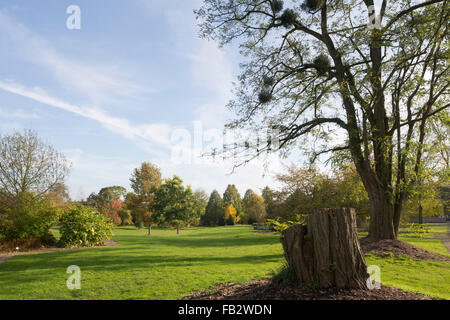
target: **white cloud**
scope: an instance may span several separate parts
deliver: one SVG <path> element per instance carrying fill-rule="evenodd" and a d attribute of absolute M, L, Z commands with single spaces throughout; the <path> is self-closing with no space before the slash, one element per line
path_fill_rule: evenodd
<path fill-rule="evenodd" d="M 104 103 L 113 103 L 118 99 L 122 97 L 128 97 L 155 92 L 155 89 L 134 83 L 132 79 L 133 75 L 128 73 L 117 65 L 111 64 L 106 64 L 102 65 L 99 61 L 90 64 L 85 62 L 81 63 L 67 58 L 62 54 L 56 51 L 48 41 L 28 28 L 24 25 L 18 22 L 4 11 L 0 11 L 0 47 L 5 48 L 16 58 L 20 58 L 31 63 L 45 68 L 45 72 L 48 72 L 56 78 L 67 90 L 75 90 L 83 96 L 89 98 L 92 102 L 97 104 Z"/>
<path fill-rule="evenodd" d="M 87 107 L 75 105 L 51 96 L 46 93 L 40 88 L 26 88 L 15 83 L 7 83 L 0 80 L 0 89 L 22 96 L 47 105 L 53 107 L 64 110 L 82 117 L 96 121 L 103 125 L 107 129 L 116 133 L 134 142 L 148 151 L 158 154 L 161 153 L 154 148 L 156 143 L 160 148 L 170 148 L 170 134 L 173 128 L 167 124 L 146 124 L 134 125 L 125 119 L 111 116 L 99 108 L 95 107 Z"/>

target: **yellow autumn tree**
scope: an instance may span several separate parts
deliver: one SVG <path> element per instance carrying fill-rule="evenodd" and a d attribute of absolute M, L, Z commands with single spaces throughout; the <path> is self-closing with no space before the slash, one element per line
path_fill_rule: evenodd
<path fill-rule="evenodd" d="M 224 215 L 224 220 L 226 225 L 234 225 L 238 223 L 240 218 L 239 217 L 237 214 L 237 209 L 236 211 L 235 207 L 231 204 L 226 207 Z"/>

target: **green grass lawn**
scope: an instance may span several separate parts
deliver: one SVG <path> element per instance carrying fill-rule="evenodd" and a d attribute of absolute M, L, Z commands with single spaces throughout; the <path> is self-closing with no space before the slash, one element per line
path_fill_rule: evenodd
<path fill-rule="evenodd" d="M 381 282 L 385 285 L 402 289 L 408 291 L 421 293 L 432 297 L 450 300 L 450 263 L 446 262 L 441 262 L 421 261 L 409 259 L 405 257 L 396 258 L 394 257 L 388 257 L 382 258 L 367 254 L 366 259 L 367 265 L 379 265 L 381 272 Z M 442 255 L 450 256 L 441 241 L 435 237 L 435 233 L 444 233 L 447 229 L 446 225 L 429 224 L 430 232 L 421 236 L 416 234 L 408 233 L 399 233 L 399 239 L 426 250 L 438 253 Z M 365 237 L 368 233 L 360 233 L 359 237 Z M 406 228 L 399 231 L 407 231 Z"/>
<path fill-rule="evenodd" d="M 401 240 L 423 249 L 441 254 L 441 255 L 445 255 L 450 257 L 450 255 L 440 240 L 436 238 L 434 234 L 430 233 L 425 234 L 420 237 L 417 235 L 411 234 L 399 234 L 399 240 Z"/>
<path fill-rule="evenodd" d="M 444 299 L 450 299 L 450 263 L 446 262 L 437 262 L 413 260 L 405 257 L 393 258 L 395 257 L 388 257 L 382 258 L 367 254 L 366 259 L 367 265 L 378 265 L 381 270 L 381 282 L 385 285 L 402 289 L 408 291 L 421 293 L 433 297 Z M 426 250 L 438 253 L 442 255 L 450 256 L 441 241 L 435 237 L 435 233 L 442 233 L 446 231 L 447 225 L 437 225 L 429 224 L 430 232 L 422 235 L 410 233 L 399 233 L 399 239 Z M 399 231 L 406 231 L 406 229 Z"/>
<path fill-rule="evenodd" d="M 146 236 L 146 230 L 137 230 L 133 227 L 118 228 L 114 233 L 114 239 L 122 244 L 117 247 L 111 247 L 61 251 L 17 256 L 0 265 L 0 299 L 175 299 L 220 283 L 234 282 L 243 283 L 255 278 L 267 277 L 270 273 L 279 268 L 283 261 L 281 244 L 277 235 L 256 233 L 250 226 L 233 226 L 235 227 L 195 228 L 181 231 L 179 236 L 172 230 L 153 230 L 151 237 Z M 81 290 L 69 290 L 66 286 L 67 277 L 66 270 L 69 265 L 78 265 L 81 269 L 82 285 Z"/>
<path fill-rule="evenodd" d="M 196 291 L 208 288 L 220 283 L 244 283 L 256 278 L 268 277 L 283 264 L 284 260 L 278 235 L 255 233 L 250 226 L 233 226 L 235 227 L 195 228 L 184 230 L 177 236 L 174 230 L 153 230 L 151 237 L 146 236 L 146 230 L 137 230 L 133 227 L 116 228 L 113 239 L 120 242 L 121 246 L 61 251 L 17 256 L 0 265 L 0 299 L 176 299 Z M 381 269 L 381 282 L 386 285 L 445 299 L 450 299 L 450 264 L 446 262 L 415 261 L 410 259 L 389 257 L 383 258 L 366 255 L 367 265 L 378 265 Z M 430 234 L 422 238 L 411 234 L 402 234 L 400 239 L 429 250 L 448 255 L 441 243 Z M 82 284 L 81 290 L 69 290 L 66 286 L 67 277 L 66 270 L 69 265 L 77 265 L 81 268 Z"/>
<path fill-rule="evenodd" d="M 388 257 L 382 258 L 374 256 L 370 254 L 366 254 L 366 264 L 379 266 L 381 273 L 381 283 L 385 285 L 402 289 L 406 291 L 415 292 L 441 299 L 450 299 L 450 263 L 446 262 L 439 262 L 412 260 L 405 257 Z"/>

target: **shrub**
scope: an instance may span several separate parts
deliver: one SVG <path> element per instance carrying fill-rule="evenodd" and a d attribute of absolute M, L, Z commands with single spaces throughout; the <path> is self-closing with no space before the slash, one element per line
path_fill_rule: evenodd
<path fill-rule="evenodd" d="M 149 226 L 152 222 L 152 213 L 142 208 L 140 208 L 136 210 L 131 212 L 132 216 L 132 220 L 135 226 L 139 229 L 144 228 L 142 227 Z"/>
<path fill-rule="evenodd" d="M 114 210 L 110 210 L 106 212 L 105 215 L 106 216 L 111 219 L 111 220 L 114 224 L 114 225 L 118 226 L 122 225 L 122 220 L 119 214 Z"/>
<path fill-rule="evenodd" d="M 122 209 L 118 211 L 118 214 L 122 220 L 122 221 L 121 225 L 124 226 L 132 225 L 133 223 L 132 215 L 130 210 Z"/>
<path fill-rule="evenodd" d="M 137 220 L 134 224 L 137 229 L 142 229 L 144 227 L 144 223 L 143 222 L 138 220 L 138 222 Z"/>
<path fill-rule="evenodd" d="M 39 239 L 43 245 L 52 245 L 56 243 L 56 240 L 50 232 L 49 229 L 58 219 L 61 210 L 57 208 L 48 200 L 35 197 L 32 194 L 24 193 L 13 199 L 2 199 L 2 204 L 0 210 L 0 236 L 2 241 L 6 242 L 10 242 L 14 240 L 24 240 Z"/>
<path fill-rule="evenodd" d="M 226 225 L 234 225 L 238 223 L 240 219 L 240 218 L 237 214 L 237 212 L 233 205 L 231 203 L 226 209 L 224 215 L 224 220 Z"/>
<path fill-rule="evenodd" d="M 274 219 L 267 219 L 267 224 L 270 229 L 281 233 L 290 227 L 299 224 L 305 224 L 306 222 L 306 215 L 298 214 L 297 214 L 294 221 L 281 221 L 278 217 Z"/>
<path fill-rule="evenodd" d="M 106 239 L 110 239 L 112 235 L 112 230 L 114 226 L 111 219 L 101 214 L 94 208 L 82 205 L 75 205 L 65 212 L 60 219 L 60 230 L 61 236 L 60 241 L 60 245 L 64 247 L 73 247 L 90 246 L 103 245 Z"/>
<path fill-rule="evenodd" d="M 424 237 L 425 234 L 430 232 L 430 228 L 426 225 L 422 224 L 409 223 L 411 224 L 408 224 L 409 233 L 411 233 L 421 238 Z"/>
<path fill-rule="evenodd" d="M 254 193 L 248 197 L 247 201 L 245 201 L 245 220 L 247 220 L 247 223 L 250 224 L 257 223 L 261 223 L 265 222 L 267 214 L 265 208 L 264 198 Z"/>

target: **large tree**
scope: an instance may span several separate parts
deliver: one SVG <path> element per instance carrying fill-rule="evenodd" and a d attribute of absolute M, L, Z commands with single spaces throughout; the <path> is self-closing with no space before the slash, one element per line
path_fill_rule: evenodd
<path fill-rule="evenodd" d="M 126 194 L 126 189 L 121 186 L 112 186 L 108 187 L 105 187 L 100 190 L 98 194 L 92 192 L 86 201 L 88 205 L 95 207 L 103 214 L 110 217 L 116 225 L 121 225 L 123 221 L 121 215 L 120 217 L 119 211 L 124 210 L 124 204 L 122 201 Z"/>
<path fill-rule="evenodd" d="M 48 230 L 56 222 L 60 211 L 57 207 L 65 207 L 64 197 L 68 198 L 64 185 L 64 181 L 69 171 L 69 165 L 65 157 L 43 141 L 31 129 L 23 132 L 17 132 L 7 135 L 0 136 L 0 237 L 7 241 L 15 239 L 39 238 L 43 244 L 54 244 L 54 238 Z"/>
<path fill-rule="evenodd" d="M 234 184 L 229 184 L 226 189 L 223 195 L 223 200 L 225 208 L 226 207 L 232 203 L 233 207 L 237 210 L 237 215 L 241 214 L 243 210 L 243 206 L 241 197 L 238 191 L 238 190 Z"/>
<path fill-rule="evenodd" d="M 114 201 L 116 201 L 120 200 L 125 197 L 125 196 L 127 192 L 126 188 L 125 188 L 121 186 L 111 186 L 109 187 L 105 187 L 100 190 L 98 194 L 102 201 L 110 203 Z"/>
<path fill-rule="evenodd" d="M 432 0 L 424 1 L 404 0 L 396 1 L 382 0 L 380 9 L 375 9 L 374 0 L 316 0 L 296 1 L 264 0 L 204 0 L 204 4 L 196 13 L 200 21 L 202 36 L 218 40 L 223 45 L 235 40 L 239 41 L 244 60 L 235 99 L 229 104 L 238 117 L 228 124 L 228 128 L 276 129 L 266 144 L 247 140 L 237 146 L 244 152 L 254 149 L 253 158 L 273 147 L 273 138 L 277 139 L 280 149 L 288 150 L 300 142 L 307 147 L 313 159 L 330 152 L 347 151 L 362 181 L 370 199 L 370 236 L 379 239 L 392 239 L 397 237 L 401 211 L 411 185 L 417 183 L 414 172 L 422 163 L 422 150 L 427 124 L 431 118 L 449 107 L 449 58 L 448 31 L 450 10 L 448 0 Z"/>
<path fill-rule="evenodd" d="M 164 183 L 154 190 L 154 200 L 149 205 L 149 209 L 153 212 L 152 219 L 161 224 L 167 224 L 176 228 L 178 234 L 181 227 L 190 224 L 195 220 L 200 217 L 201 212 L 199 209 L 199 200 L 197 199 L 189 186 L 185 187 L 184 188 L 182 179 L 175 175 L 172 179 L 165 179 Z"/>
<path fill-rule="evenodd" d="M 149 204 L 153 201 L 154 195 L 154 191 L 162 184 L 162 175 L 159 167 L 148 162 L 143 162 L 139 168 L 135 168 L 130 179 L 131 186 L 134 192 L 135 193 L 127 193 L 125 201 L 129 210 L 131 210 L 134 222 L 136 226 L 140 227 L 144 225 L 149 228 L 149 236 L 151 233 L 151 226 L 153 222 L 152 213 L 149 209 Z"/>
<path fill-rule="evenodd" d="M 196 197 L 197 201 L 196 200 L 197 205 L 197 209 L 196 210 L 200 213 L 198 221 L 193 221 L 198 224 L 201 223 L 205 214 L 206 208 L 209 201 L 209 197 L 207 193 L 202 189 L 198 189 L 194 191 L 194 196 Z"/>
<path fill-rule="evenodd" d="M 277 192 L 271 189 L 267 186 L 262 190 L 262 196 L 264 200 L 266 207 L 266 211 L 269 218 L 274 218 L 275 209 L 277 204 Z"/>
<path fill-rule="evenodd" d="M 57 151 L 38 137 L 34 131 L 27 130 L 22 133 L 18 132 L 0 136 L 0 187 L 1 193 L 11 199 L 15 199 L 22 194 L 29 194 L 35 197 L 40 197 L 55 190 L 59 186 L 63 184 L 66 177 L 68 175 L 70 166 L 65 156 Z"/>
<path fill-rule="evenodd" d="M 143 162 L 139 168 L 135 168 L 133 172 L 131 179 L 130 177 L 131 186 L 133 190 L 137 195 L 142 196 L 146 196 L 151 195 L 153 188 L 159 186 L 162 182 L 162 177 L 160 169 L 155 165 L 148 162 Z"/>
<path fill-rule="evenodd" d="M 194 192 L 194 194 L 199 201 L 202 207 L 206 208 L 207 205 L 209 200 L 209 197 L 206 192 L 202 189 L 196 189 Z"/>
<path fill-rule="evenodd" d="M 245 211 L 246 222 L 249 224 L 257 223 L 261 223 L 264 222 L 267 216 L 266 210 L 263 197 L 255 193 L 251 193 L 253 194 L 250 194 L 249 198 L 246 202 L 246 206 Z"/>
<path fill-rule="evenodd" d="M 252 189 L 248 189 L 245 193 L 242 202 L 244 211 L 241 218 L 241 222 L 245 224 L 247 224 L 249 219 L 248 212 L 248 208 L 249 210 L 251 200 L 256 194 Z"/>
<path fill-rule="evenodd" d="M 220 195 L 217 190 L 213 190 L 209 198 L 209 200 L 205 210 L 205 214 L 202 218 L 202 224 L 207 226 L 222 225 L 224 224 L 224 215 L 225 209 L 223 201 Z"/>
<path fill-rule="evenodd" d="M 295 220 L 298 215 L 302 216 L 310 214 L 318 209 L 331 208 L 354 208 L 357 215 L 367 217 L 369 214 L 369 203 L 368 198 L 360 179 L 355 169 L 351 166 L 336 168 L 334 174 L 321 172 L 316 167 L 300 167 L 292 163 L 291 165 L 286 167 L 286 171 L 276 175 L 276 179 L 281 186 L 280 190 L 276 192 L 277 200 L 276 204 L 272 213 L 272 217 L 290 221 Z"/>

